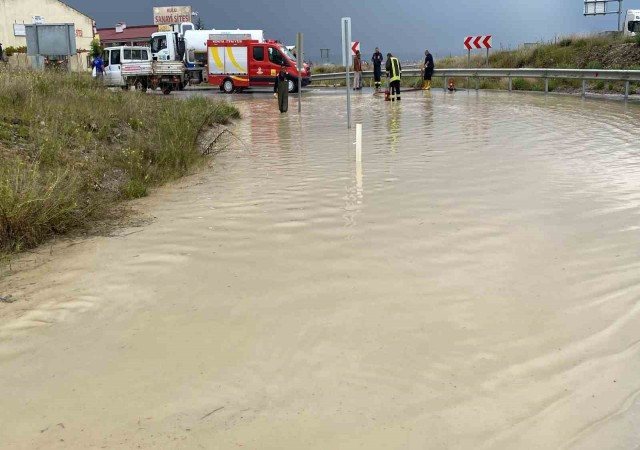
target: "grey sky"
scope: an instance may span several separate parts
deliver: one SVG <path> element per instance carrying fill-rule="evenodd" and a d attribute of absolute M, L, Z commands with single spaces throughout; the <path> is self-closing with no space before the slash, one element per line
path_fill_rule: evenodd
<path fill-rule="evenodd" d="M 322 0 L 318 2 L 238 0 L 228 2 L 205 0 L 170 1 L 154 0 L 113 0 L 107 1 L 65 0 L 71 5 L 93 17 L 100 27 L 112 26 L 120 20 L 132 25 L 152 24 L 152 6 L 191 4 L 204 21 L 207 28 L 229 29 L 240 28 L 265 30 L 268 37 L 294 44 L 297 31 L 305 32 L 306 58 L 319 59 L 319 48 L 330 48 L 333 58 L 340 55 L 340 17 L 351 16 L 353 23 L 353 38 L 362 42 L 363 51 L 367 56 L 377 45 L 385 52 L 389 51 L 404 58 L 419 57 L 425 48 L 429 48 L 437 57 L 463 53 L 462 41 L 465 35 L 490 34 L 494 35 L 494 47 L 515 47 L 524 42 L 529 42 L 582 32 L 610 30 L 617 28 L 617 16 L 597 17 L 582 17 L 582 0 L 450 0 L 446 1 L 374 0 Z M 640 0 L 626 0 L 624 9 L 640 8 Z"/>

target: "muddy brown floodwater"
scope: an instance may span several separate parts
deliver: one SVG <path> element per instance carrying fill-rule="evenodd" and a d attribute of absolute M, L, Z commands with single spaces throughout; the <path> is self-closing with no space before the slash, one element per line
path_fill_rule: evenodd
<path fill-rule="evenodd" d="M 244 117 L 235 130 L 246 145 L 236 143 L 216 158 L 215 166 L 141 202 L 155 222 L 138 230 L 124 230 L 119 237 L 95 237 L 72 246 L 56 245 L 51 261 L 0 281 L 0 294 L 12 294 L 20 301 L 0 308 L 0 447 L 10 449 L 168 448 L 247 449 L 637 449 L 640 445 L 640 105 L 528 94 L 405 93 L 402 104 L 387 104 L 366 94 L 354 96 L 355 120 L 364 124 L 363 163 L 355 164 L 354 134 L 346 132 L 343 96 L 315 91 L 304 97 L 304 115 L 280 115 L 270 95 L 236 96 Z"/>

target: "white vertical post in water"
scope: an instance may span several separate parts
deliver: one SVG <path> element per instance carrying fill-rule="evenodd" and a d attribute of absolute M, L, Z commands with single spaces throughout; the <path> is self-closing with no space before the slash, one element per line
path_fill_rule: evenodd
<path fill-rule="evenodd" d="M 347 105 L 347 120 L 348 128 L 351 129 L 351 110 L 350 87 L 350 69 L 349 69 L 351 57 L 351 18 L 347 17 L 343 17 L 341 20 L 342 28 L 342 35 L 343 63 L 345 67 L 346 79 Z"/>
<path fill-rule="evenodd" d="M 362 124 L 356 124 L 356 161 L 358 162 L 362 161 Z"/>
<path fill-rule="evenodd" d="M 629 95 L 630 87 L 630 83 L 631 82 L 627 81 L 625 83 L 625 92 L 624 96 L 625 100 L 627 100 Z"/>
<path fill-rule="evenodd" d="M 301 113 L 301 104 L 302 82 L 302 71 L 304 68 L 304 64 L 303 33 L 297 33 L 296 42 L 296 63 L 298 74 L 298 86 L 297 84 L 298 91 L 298 112 Z"/>

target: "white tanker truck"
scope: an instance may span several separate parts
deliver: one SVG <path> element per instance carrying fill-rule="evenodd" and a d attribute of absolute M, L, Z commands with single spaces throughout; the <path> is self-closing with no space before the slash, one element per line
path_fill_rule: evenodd
<path fill-rule="evenodd" d="M 250 39 L 265 42 L 263 30 L 196 30 L 192 23 L 183 23 L 173 26 L 173 31 L 162 31 L 153 33 L 151 40 L 151 48 L 153 61 L 183 61 L 186 70 L 183 84 L 199 84 L 206 81 L 207 49 L 207 41 L 242 40 Z"/>

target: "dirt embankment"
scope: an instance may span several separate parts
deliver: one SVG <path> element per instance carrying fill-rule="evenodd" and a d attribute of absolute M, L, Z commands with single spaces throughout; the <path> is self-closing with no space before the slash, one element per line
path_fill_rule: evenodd
<path fill-rule="evenodd" d="M 595 46 L 589 49 L 583 54 L 578 54 L 577 59 L 579 67 L 586 67 L 592 62 L 600 62 L 603 69 L 632 68 L 640 68 L 640 45 L 633 43 L 612 43 L 605 46 Z"/>

